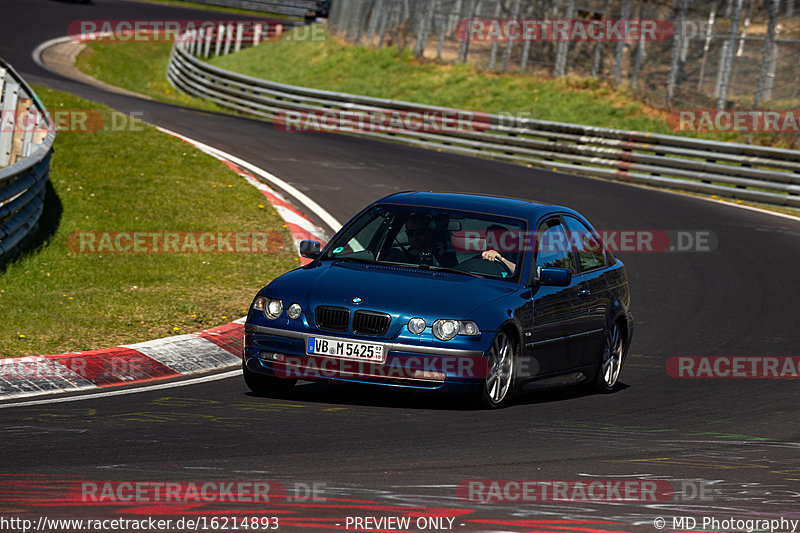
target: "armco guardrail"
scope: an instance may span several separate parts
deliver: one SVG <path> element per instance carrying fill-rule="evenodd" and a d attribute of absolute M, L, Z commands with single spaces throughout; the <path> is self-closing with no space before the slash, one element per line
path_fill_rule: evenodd
<path fill-rule="evenodd" d="M 286 0 L 282 1 L 258 0 L 189 0 L 192 1 L 210 5 L 252 10 L 301 17 L 305 15 L 308 10 L 317 8 L 317 0 Z"/>
<path fill-rule="evenodd" d="M 197 30 L 190 31 L 183 35 L 185 49 L 189 54 L 200 57 L 208 58 L 212 55 L 217 56 L 235 53 L 246 47 L 255 46 L 261 42 L 282 34 L 285 30 L 285 26 L 281 23 L 268 24 L 264 23 L 249 24 L 241 22 L 227 22 L 207 27 L 205 32 Z"/>
<path fill-rule="evenodd" d="M 403 112 L 459 113 L 431 106 L 325 91 L 271 82 L 216 68 L 193 56 L 189 44 L 178 42 L 173 49 L 167 76 L 176 87 L 190 94 L 211 100 L 222 106 L 282 123 L 297 119 L 307 113 L 321 114 L 328 113 L 351 116 L 349 133 L 392 140 L 423 147 L 523 163 L 541 168 L 554 169 L 568 173 L 668 188 L 685 190 L 785 206 L 800 207 L 800 151 L 612 129 L 496 115 L 472 116 L 472 129 L 445 127 L 438 131 L 434 128 L 358 128 L 356 114 Z"/>
<path fill-rule="evenodd" d="M 45 186 L 49 175 L 49 165 L 56 132 L 46 110 L 32 90 L 9 64 L 0 59 L 0 145 L 0 265 L 16 252 L 20 243 L 36 228 L 44 207 Z"/>

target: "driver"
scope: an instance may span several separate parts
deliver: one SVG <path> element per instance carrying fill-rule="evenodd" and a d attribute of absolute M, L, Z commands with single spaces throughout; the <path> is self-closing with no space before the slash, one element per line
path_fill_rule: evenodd
<path fill-rule="evenodd" d="M 439 265 L 436 256 L 436 248 L 431 230 L 429 228 L 430 221 L 429 217 L 423 214 L 414 213 L 409 216 L 406 222 L 406 233 L 409 243 L 408 255 L 413 259 L 418 259 L 421 264 Z"/>

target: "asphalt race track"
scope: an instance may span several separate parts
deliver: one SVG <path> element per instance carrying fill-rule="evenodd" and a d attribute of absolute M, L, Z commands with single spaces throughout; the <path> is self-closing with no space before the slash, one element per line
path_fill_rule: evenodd
<path fill-rule="evenodd" d="M 440 531 L 658 531 L 653 521 L 662 516 L 673 531 L 673 517 L 693 516 L 700 531 L 703 518 L 800 519 L 800 425 L 798 381 L 789 379 L 675 379 L 666 374 L 666 361 L 672 356 L 797 356 L 800 342 L 797 271 L 800 260 L 800 221 L 669 193 L 344 136 L 284 133 L 263 122 L 184 109 L 106 92 L 52 74 L 33 63 L 30 52 L 43 41 L 65 35 L 69 22 L 77 19 L 200 18 L 212 15 L 173 7 L 108 0 L 96 0 L 91 5 L 45 0 L 4 0 L 0 6 L 0 54 L 29 81 L 68 91 L 127 112 L 144 112 L 148 121 L 231 153 L 269 171 L 306 193 L 342 223 L 367 203 L 393 191 L 419 189 L 492 193 L 563 203 L 585 214 L 600 230 L 707 230 L 719 243 L 712 252 L 619 253 L 629 271 L 637 326 L 618 392 L 600 397 L 573 391 L 534 391 L 500 412 L 465 410 L 458 401 L 325 384 L 301 384 L 283 401 L 252 397 L 239 376 L 180 387 L 62 402 L 0 409 L 0 517 L 140 518 L 145 517 L 278 516 L 281 531 L 355 529 L 347 517 L 412 516 L 410 531 L 436 530 L 434 521 L 414 530 L 417 517 L 456 517 L 438 524 Z M 457 485 L 477 480 L 666 480 L 677 493 L 655 502 L 548 501 L 479 503 L 460 496 Z M 76 482 L 159 481 L 201 483 L 237 480 L 282 483 L 290 498 L 265 504 L 216 501 L 183 505 L 85 501 L 73 489 Z M 310 497 L 306 489 L 316 484 L 319 498 Z M 733 531 L 722 524 L 704 530 Z M 0 531 L 19 530 L 0 521 Z"/>

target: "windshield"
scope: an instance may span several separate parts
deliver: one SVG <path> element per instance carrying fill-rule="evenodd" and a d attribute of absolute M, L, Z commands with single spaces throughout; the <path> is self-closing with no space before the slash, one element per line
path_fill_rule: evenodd
<path fill-rule="evenodd" d="M 522 255 L 518 237 L 525 234 L 526 224 L 524 220 L 480 213 L 443 209 L 390 205 L 379 205 L 368 210 L 350 224 L 328 248 L 320 260 L 332 260 L 409 266 L 419 268 L 454 272 L 468 275 L 516 281 L 520 273 Z"/>

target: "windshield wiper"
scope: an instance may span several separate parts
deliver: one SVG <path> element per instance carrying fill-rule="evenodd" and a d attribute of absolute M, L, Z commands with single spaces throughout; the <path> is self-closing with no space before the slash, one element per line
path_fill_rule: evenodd
<path fill-rule="evenodd" d="M 457 269 L 453 268 L 436 265 L 432 265 L 428 267 L 433 270 L 446 272 L 451 273 L 461 274 L 468 275 L 474 277 L 482 278 L 485 277 L 479 274 L 467 271 Z"/>
<path fill-rule="evenodd" d="M 365 264 L 375 264 L 376 262 L 371 259 L 358 258 L 348 257 L 329 257 L 328 260 L 342 262 L 358 263 Z"/>
<path fill-rule="evenodd" d="M 419 270 L 432 270 L 450 273 L 461 274 L 479 278 L 483 278 L 484 276 L 475 273 L 448 267 L 434 265 L 410 263 L 390 261 L 379 261 L 347 257 L 342 257 L 340 258 L 329 258 L 329 260 L 347 262 L 372 264 L 376 265 L 399 266 Z"/>

